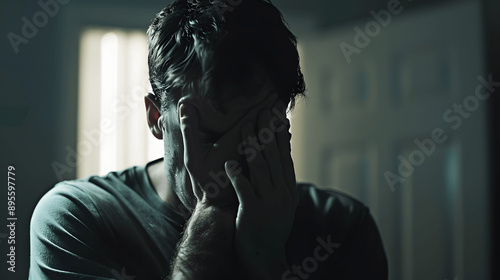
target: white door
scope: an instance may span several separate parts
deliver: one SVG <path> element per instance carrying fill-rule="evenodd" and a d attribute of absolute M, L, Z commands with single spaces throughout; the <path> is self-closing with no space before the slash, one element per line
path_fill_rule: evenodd
<path fill-rule="evenodd" d="M 402 5 L 391 12 L 391 18 L 369 14 L 366 20 L 324 32 L 300 37 L 303 70 L 308 84 L 309 101 L 301 101 L 292 115 L 292 146 L 298 180 L 312 182 L 322 187 L 341 190 L 359 199 L 369 207 L 378 224 L 390 263 L 390 280 L 464 279 L 489 279 L 489 259 L 488 194 L 486 105 L 489 90 L 494 90 L 494 86 L 484 85 L 488 79 L 482 56 L 481 16 L 479 3 L 469 1 L 416 10 L 405 10 Z M 356 36 L 360 29 L 368 37 Z"/>

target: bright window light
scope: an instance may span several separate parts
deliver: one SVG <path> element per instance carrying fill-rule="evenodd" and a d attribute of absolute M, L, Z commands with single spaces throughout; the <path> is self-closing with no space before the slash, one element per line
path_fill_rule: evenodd
<path fill-rule="evenodd" d="M 86 30 L 82 33 L 80 42 L 78 124 L 78 139 L 77 152 L 78 156 L 77 177 L 83 177 L 96 174 L 103 175 L 111 171 L 118 171 L 134 165 L 143 165 L 149 161 L 159 158 L 163 156 L 163 142 L 152 135 L 147 126 L 144 104 L 144 96 L 151 90 L 148 80 L 147 57 L 147 38 L 144 32 L 131 30 L 91 28 Z"/>
<path fill-rule="evenodd" d="M 101 40 L 101 118 L 109 120 L 112 123 L 117 124 L 117 114 L 105 104 L 112 104 L 118 100 L 117 88 L 118 82 L 118 40 L 117 35 L 113 32 L 109 32 L 104 35 Z M 102 133 L 100 138 L 101 146 L 99 173 L 103 174 L 115 168 L 116 168 L 117 160 L 116 152 L 117 148 L 117 131 L 116 126 L 111 126 L 109 133 Z M 105 125 L 101 122 L 100 127 L 101 131 L 103 131 Z"/>

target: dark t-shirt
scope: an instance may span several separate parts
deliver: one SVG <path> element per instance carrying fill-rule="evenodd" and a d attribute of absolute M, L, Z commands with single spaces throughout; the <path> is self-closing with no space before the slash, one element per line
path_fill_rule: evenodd
<path fill-rule="evenodd" d="M 60 182 L 42 197 L 33 214 L 31 222 L 31 262 L 29 275 L 31 280 L 46 279 L 57 280 L 89 279 L 124 280 L 161 279 L 169 275 L 171 263 L 175 256 L 175 247 L 180 240 L 185 221 L 180 213 L 162 201 L 152 186 L 146 171 L 147 166 L 135 167 L 119 172 L 112 172 L 103 177 L 93 176 L 84 179 Z M 321 190 L 309 184 L 297 184 L 300 201 L 296 211 L 294 224 L 287 248 L 287 257 L 291 269 L 284 271 L 282 279 L 296 280 L 303 279 L 371 279 L 388 279 L 388 268 L 386 256 L 378 230 L 368 209 L 355 199 L 334 190 Z"/>

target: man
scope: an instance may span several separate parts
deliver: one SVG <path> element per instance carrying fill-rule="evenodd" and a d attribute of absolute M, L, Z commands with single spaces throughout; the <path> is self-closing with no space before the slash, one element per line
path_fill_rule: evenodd
<path fill-rule="evenodd" d="M 287 29 L 278 10 L 266 0 L 221 1 L 217 2 L 176 0 L 159 13 L 148 30 L 150 79 L 154 92 L 145 98 L 148 124 L 154 136 L 164 141 L 164 158 L 103 177 L 93 176 L 83 179 L 59 183 L 40 200 L 32 216 L 30 279 L 339 279 L 387 279 L 387 261 L 378 230 L 367 208 L 354 199 L 334 191 L 321 191 L 310 185 L 296 183 L 290 151 L 289 123 L 285 112 L 305 90 L 294 35 Z"/>

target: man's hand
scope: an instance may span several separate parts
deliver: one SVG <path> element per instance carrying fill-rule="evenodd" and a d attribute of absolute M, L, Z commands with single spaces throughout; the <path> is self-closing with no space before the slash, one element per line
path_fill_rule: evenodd
<path fill-rule="evenodd" d="M 240 205 L 237 213 L 235 233 L 235 252 L 243 274 L 252 279 L 278 279 L 287 268 L 285 245 L 292 229 L 295 211 L 298 201 L 293 163 L 290 153 L 290 135 L 288 131 L 289 123 L 287 119 L 276 124 L 277 120 L 284 119 L 275 115 L 285 116 L 285 108 L 283 102 L 272 110 L 265 110 L 260 113 L 258 120 L 258 131 L 252 123 L 243 127 L 242 134 L 243 140 L 257 138 L 260 146 L 254 147 L 254 151 L 248 154 L 247 159 L 249 178 L 234 172 L 226 163 L 226 171 L 236 191 Z M 247 149 L 252 149 L 248 142 L 243 142 Z M 268 134 L 272 132 L 270 139 Z"/>
<path fill-rule="evenodd" d="M 197 200 L 197 205 L 201 203 L 207 206 L 215 206 L 223 208 L 234 207 L 237 202 L 234 191 L 230 188 L 225 186 L 229 183 L 226 176 L 220 176 L 225 161 L 229 158 L 233 158 L 237 155 L 233 149 L 228 149 L 227 146 L 234 146 L 238 140 L 237 133 L 228 133 L 214 144 L 201 142 L 199 132 L 199 120 L 194 106 L 187 104 L 182 104 L 179 106 L 180 122 L 184 147 L 184 160 L 185 166 L 190 178 L 193 193 Z"/>
<path fill-rule="evenodd" d="M 196 197 L 198 202 L 210 206 L 220 207 L 222 209 L 232 209 L 236 212 L 238 204 L 236 194 L 224 169 L 224 165 L 228 160 L 233 170 L 242 170 L 238 161 L 244 161 L 243 155 L 238 153 L 237 145 L 241 143 L 241 125 L 257 119 L 260 110 L 264 108 L 270 108 L 276 101 L 277 97 L 277 93 L 273 92 L 252 109 L 228 131 L 222 136 L 214 141 L 215 143 L 208 142 L 203 143 L 200 138 L 199 116 L 194 106 L 188 103 L 180 103 L 179 107 L 180 123 L 184 147 L 184 160 L 185 166 L 190 177 L 193 193 Z"/>
<path fill-rule="evenodd" d="M 288 132 L 289 123 L 285 116 L 285 105 L 274 106 L 278 94 L 272 93 L 257 106 L 253 108 L 226 133 L 214 143 L 203 143 L 200 139 L 199 119 L 194 106 L 188 103 L 180 105 L 180 122 L 184 146 L 184 161 L 197 202 L 196 206 L 180 245 L 172 275 L 181 279 L 211 279 L 211 277 L 223 278 L 228 277 L 229 271 L 223 267 L 232 267 L 234 261 L 239 262 L 239 268 L 253 279 L 277 279 L 286 268 L 285 246 L 292 227 L 297 200 L 293 163 L 290 156 L 290 136 Z M 267 130 L 269 138 L 259 140 L 259 149 L 245 159 L 240 147 L 250 148 L 250 143 L 245 143 L 245 139 L 261 135 L 255 131 L 254 124 L 257 120 L 259 131 Z M 273 114 L 279 113 L 280 117 L 273 117 L 269 108 L 273 108 Z M 191 272 L 187 269 L 191 266 Z"/>

